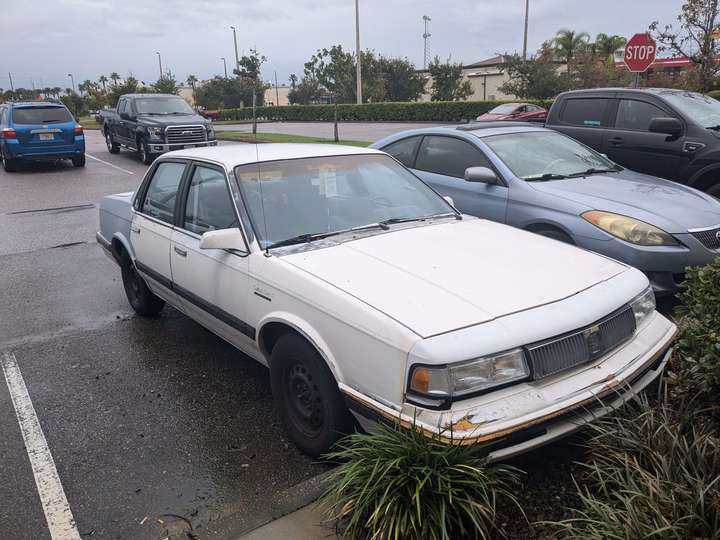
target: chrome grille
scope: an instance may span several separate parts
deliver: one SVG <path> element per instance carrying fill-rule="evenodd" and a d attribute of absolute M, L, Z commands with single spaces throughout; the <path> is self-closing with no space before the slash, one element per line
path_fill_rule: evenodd
<path fill-rule="evenodd" d="M 592 325 L 569 334 L 531 345 L 526 347 L 532 368 L 534 380 L 541 379 L 601 357 L 608 353 L 629 339 L 635 332 L 635 320 L 632 309 L 628 307 L 620 312 L 614 314 Z"/>
<path fill-rule="evenodd" d="M 190 144 L 204 142 L 206 141 L 206 128 L 202 125 L 190 125 L 186 126 L 171 126 L 166 129 L 166 136 L 168 144 Z"/>
<path fill-rule="evenodd" d="M 690 233 L 698 240 L 706 247 L 710 249 L 720 249 L 720 227 L 710 230 L 696 231 Z"/>

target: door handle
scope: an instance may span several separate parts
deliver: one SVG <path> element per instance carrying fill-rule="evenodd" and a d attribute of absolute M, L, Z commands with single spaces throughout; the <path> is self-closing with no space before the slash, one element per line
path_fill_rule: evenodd
<path fill-rule="evenodd" d="M 139 235 L 141 232 L 141 231 L 140 227 L 135 226 L 131 226 L 130 228 L 132 233 L 135 233 Z"/>
<path fill-rule="evenodd" d="M 186 257 L 187 255 L 187 251 L 175 246 L 174 249 L 175 253 L 182 257 Z"/>
<path fill-rule="evenodd" d="M 614 138 L 610 138 L 609 141 L 611 145 L 616 146 L 622 144 L 623 140 L 623 138 L 621 137 L 612 137 Z"/>

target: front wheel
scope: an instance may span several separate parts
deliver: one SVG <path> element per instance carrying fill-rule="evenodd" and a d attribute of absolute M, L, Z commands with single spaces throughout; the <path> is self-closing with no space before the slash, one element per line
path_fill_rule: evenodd
<path fill-rule="evenodd" d="M 153 156 L 150 152 L 149 146 L 144 138 L 140 138 L 137 145 L 138 147 L 138 156 L 140 160 L 143 164 L 148 165 L 152 164 L 153 160 Z"/>
<path fill-rule="evenodd" d="M 297 334 L 286 334 L 279 339 L 272 350 L 270 368 L 272 392 L 282 421 L 293 443 L 304 452 L 312 457 L 319 457 L 330 451 L 337 440 L 353 429 L 353 421 L 340 392 L 337 383 L 322 358 L 310 343 Z"/>
<path fill-rule="evenodd" d="M 720 199 L 720 182 L 710 187 L 706 190 L 706 193 L 719 199 Z"/>
<path fill-rule="evenodd" d="M 151 291 L 143 279 L 138 273 L 133 263 L 128 261 L 121 268 L 123 284 L 129 302 L 134 311 L 138 314 L 145 317 L 155 316 L 163 309 L 165 302 Z"/>
<path fill-rule="evenodd" d="M 83 153 L 83 155 L 75 157 L 72 158 L 72 162 L 74 167 L 85 167 L 86 163 L 86 157 Z"/>

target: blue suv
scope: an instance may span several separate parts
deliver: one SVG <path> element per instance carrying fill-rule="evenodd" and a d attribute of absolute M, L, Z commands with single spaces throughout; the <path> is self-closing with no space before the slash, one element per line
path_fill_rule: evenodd
<path fill-rule="evenodd" d="M 85 140 L 82 127 L 77 123 L 68 109 L 63 104 L 46 102 L 20 102 L 0 104 L 0 156 L 5 171 L 11 172 L 17 170 L 19 163 L 26 161 L 52 161 L 62 159 L 71 159 L 75 167 L 85 166 Z"/>

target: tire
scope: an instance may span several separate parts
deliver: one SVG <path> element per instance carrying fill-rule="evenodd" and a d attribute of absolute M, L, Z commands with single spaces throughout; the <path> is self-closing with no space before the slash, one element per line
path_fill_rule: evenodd
<path fill-rule="evenodd" d="M 575 245 L 575 243 L 571 237 L 565 233 L 557 229 L 549 228 L 544 229 L 540 229 L 532 231 L 539 235 L 572 245 Z"/>
<path fill-rule="evenodd" d="M 291 440 L 300 450 L 312 457 L 317 458 L 330 451 L 337 440 L 353 430 L 354 425 L 352 417 L 339 390 L 337 383 L 319 354 L 310 343 L 298 335 L 290 333 L 279 338 L 272 351 L 270 369 L 272 392 L 283 424 Z"/>
<path fill-rule="evenodd" d="M 166 302 L 151 292 L 143 279 L 138 273 L 133 263 L 128 260 L 121 268 L 123 284 L 127 298 L 131 306 L 136 313 L 144 317 L 156 316 L 163 308 Z"/>
<path fill-rule="evenodd" d="M 83 153 L 83 155 L 76 157 L 72 157 L 72 162 L 74 167 L 85 167 L 86 163 L 86 157 Z"/>
<path fill-rule="evenodd" d="M 139 137 L 137 141 L 137 149 L 138 157 L 143 164 L 148 165 L 152 164 L 154 158 L 150 151 L 149 147 L 146 141 L 143 137 Z"/>
<path fill-rule="evenodd" d="M 0 158 L 2 161 L 3 169 L 7 172 L 13 172 L 17 171 L 17 159 L 10 159 L 6 158 L 4 152 L 0 149 Z"/>
<path fill-rule="evenodd" d="M 109 129 L 105 129 L 105 136 L 106 144 L 108 151 L 112 154 L 118 154 L 120 151 L 120 144 L 115 143 L 111 133 Z"/>

